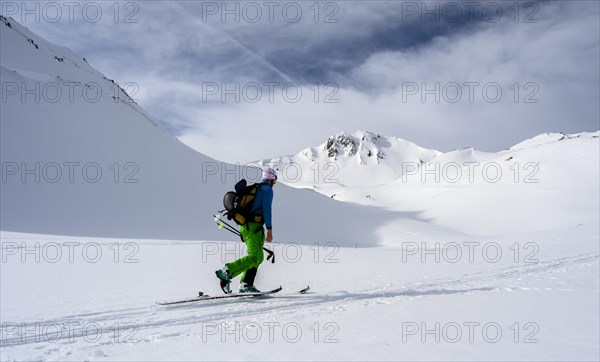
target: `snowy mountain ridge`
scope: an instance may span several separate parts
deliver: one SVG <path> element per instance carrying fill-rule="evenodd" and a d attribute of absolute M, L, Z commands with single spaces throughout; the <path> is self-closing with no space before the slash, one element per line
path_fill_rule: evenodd
<path fill-rule="evenodd" d="M 2 67 L 23 77 L 43 81 L 54 80 L 57 85 L 68 86 L 75 92 L 81 91 L 78 87 L 100 86 L 102 90 L 102 95 L 111 97 L 115 102 L 122 102 L 142 111 L 126 91 L 113 80 L 106 77 L 91 66 L 86 59 L 78 56 L 69 49 L 50 43 L 36 35 L 13 19 L 0 15 L 0 20 L 3 25 L 14 31 L 10 34 L 23 37 L 26 42 L 15 41 L 11 43 L 12 51 L 3 52 Z M 43 97 L 48 97 L 50 101 L 55 95 L 58 99 L 62 94 L 62 87 L 57 94 L 50 94 L 50 91 L 39 93 Z M 93 101 L 102 96 L 94 94 L 89 100 Z"/>
<path fill-rule="evenodd" d="M 467 165 L 471 163 L 480 163 L 504 157 L 507 162 L 522 153 L 537 147 L 549 146 L 553 143 L 568 140 L 592 140 L 598 138 L 600 131 L 574 134 L 556 133 L 547 133 L 535 136 L 499 152 L 486 152 L 467 147 L 446 152 L 423 148 L 411 142 L 395 137 L 387 137 L 377 133 L 359 130 L 351 134 L 343 131 L 331 136 L 323 143 L 315 147 L 308 147 L 294 155 L 281 156 L 268 160 L 256 161 L 258 165 L 269 164 L 284 174 L 283 182 L 293 187 L 314 189 L 329 196 L 349 187 L 367 188 L 389 184 L 422 167 L 426 169 L 433 167 L 447 167 L 451 164 Z"/>
<path fill-rule="evenodd" d="M 566 140 L 577 139 L 581 138 L 582 139 L 596 138 L 600 137 L 600 130 L 595 132 L 584 132 L 575 134 L 557 133 L 547 133 L 541 134 L 521 142 L 509 148 L 508 150 L 517 150 L 539 146 L 550 143 L 554 142 L 558 142 Z"/>
<path fill-rule="evenodd" d="M 357 131 L 351 134 L 342 131 L 331 136 L 323 143 L 315 147 L 308 147 L 294 155 L 284 156 L 268 160 L 257 161 L 261 164 L 268 164 L 284 172 L 284 181 L 292 187 L 328 187 L 334 184 L 346 187 L 366 187 L 388 183 L 402 176 L 402 163 L 426 163 L 443 153 L 438 151 L 423 148 L 411 142 L 395 137 L 388 137 L 369 131 Z M 300 168 L 300 173 L 296 172 Z"/>

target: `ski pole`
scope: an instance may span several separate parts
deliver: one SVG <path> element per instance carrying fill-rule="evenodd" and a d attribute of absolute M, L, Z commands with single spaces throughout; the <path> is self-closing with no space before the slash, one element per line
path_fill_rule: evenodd
<path fill-rule="evenodd" d="M 224 228 L 229 231 L 235 234 L 236 235 L 241 236 L 241 233 L 228 223 L 220 219 L 220 214 L 216 215 L 213 215 L 215 221 L 219 227 L 220 228 Z"/>
<path fill-rule="evenodd" d="M 216 222 L 219 227 L 231 232 L 236 235 L 240 237 L 241 241 L 244 242 L 242 234 L 231 225 L 228 223 L 220 219 L 221 214 L 216 214 L 218 215 L 213 215 Z M 274 252 L 269 249 L 263 246 L 263 250 L 268 253 L 267 260 L 271 260 L 271 263 L 275 263 L 275 256 Z"/>

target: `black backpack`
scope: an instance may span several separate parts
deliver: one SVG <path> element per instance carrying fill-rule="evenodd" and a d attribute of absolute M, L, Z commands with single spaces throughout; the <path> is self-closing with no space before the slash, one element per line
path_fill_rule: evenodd
<path fill-rule="evenodd" d="M 253 202 L 260 187 L 264 183 L 256 183 L 251 185 L 247 185 L 247 181 L 244 178 L 234 185 L 235 191 L 230 191 L 225 194 L 223 200 L 224 208 L 228 211 L 224 214 L 228 220 L 234 220 L 239 225 L 244 225 L 248 222 L 251 221 L 259 223 L 263 223 L 264 221 L 262 214 L 259 215 L 252 213 L 252 208 Z"/>

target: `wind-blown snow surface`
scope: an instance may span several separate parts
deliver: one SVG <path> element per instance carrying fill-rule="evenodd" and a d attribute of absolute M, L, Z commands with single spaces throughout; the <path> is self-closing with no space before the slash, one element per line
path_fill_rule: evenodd
<path fill-rule="evenodd" d="M 168 307 L 158 306 L 155 302 L 191 297 L 199 288 L 210 294 L 221 294 L 213 273 L 223 262 L 243 253 L 239 243 L 217 243 L 69 238 L 3 233 L 2 275 L 2 360 L 391 360 L 598 360 L 598 339 L 598 224 L 499 238 L 454 240 L 460 247 L 437 249 L 438 262 L 431 246 L 428 253 L 412 248 L 342 248 L 272 244 L 278 258 L 275 264 L 264 263 L 259 270 L 256 286 L 266 289 L 283 284 L 284 290 L 274 297 L 239 300 L 208 301 Z M 312 292 L 305 296 L 291 293 L 309 284 Z M 40 260 L 35 262 L 35 254 L 24 250 L 39 250 Z M 62 255 L 58 257 L 56 244 L 62 245 Z M 35 243 L 47 246 L 35 248 Z M 28 249 L 14 249 L 26 245 Z"/>
<path fill-rule="evenodd" d="M 18 88 L 4 89 L 1 113 L 1 156 L 2 161 L 0 299 L 0 352 L 2 360 L 599 360 L 599 152 L 598 133 L 572 135 L 544 134 L 497 153 L 483 153 L 469 148 L 442 154 L 399 140 L 364 132 L 337 137 L 331 145 L 340 152 L 323 156 L 321 147 L 304 151 L 316 159 L 343 164 L 339 182 L 321 183 L 308 179 L 276 186 L 275 209 L 275 264 L 264 261 L 255 284 L 263 290 L 282 285 L 284 290 L 274 297 L 215 301 L 168 307 L 157 306 L 154 302 L 192 297 L 200 289 L 209 294 L 221 294 L 213 271 L 244 253 L 241 242 L 213 242 L 205 240 L 234 240 L 224 231 L 217 231 L 210 215 L 220 204 L 222 196 L 247 169 L 226 165 L 190 150 L 159 127 L 117 87 L 67 49 L 47 43 L 9 18 L 0 23 L 2 82 Z M 58 102 L 23 100 L 19 87 L 78 81 L 77 98 L 84 84 L 96 83 L 104 92 L 96 103 L 62 97 Z M 96 183 L 93 164 L 85 178 L 81 169 L 93 161 L 104 171 Z M 311 172 L 310 156 L 294 159 Z M 292 293 L 310 284 L 312 292 L 304 296 Z M 346 153 L 349 139 L 355 140 L 355 154 Z M 61 179 L 53 183 L 57 165 L 63 172 Z M 68 164 L 75 168 L 71 183 Z M 224 167 L 231 173 L 221 180 Z"/>

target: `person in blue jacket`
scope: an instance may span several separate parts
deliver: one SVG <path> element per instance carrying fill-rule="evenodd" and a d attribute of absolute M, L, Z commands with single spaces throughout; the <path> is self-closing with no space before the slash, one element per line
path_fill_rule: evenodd
<path fill-rule="evenodd" d="M 225 264 L 225 266 L 215 272 L 217 276 L 221 281 L 221 287 L 225 293 L 231 293 L 230 283 L 232 279 L 241 274 L 242 276 L 239 291 L 241 293 L 260 292 L 254 285 L 257 269 L 264 259 L 263 248 L 265 240 L 270 243 L 273 239 L 272 228 L 272 211 L 273 189 L 277 179 L 277 173 L 271 168 L 268 167 L 263 170 L 261 184 L 253 201 L 252 210 L 252 214 L 257 215 L 262 215 L 264 223 L 249 221 L 244 225 L 240 225 L 240 231 L 247 248 L 247 255 L 235 261 Z M 266 227 L 267 232 L 265 238 L 264 227 Z"/>

